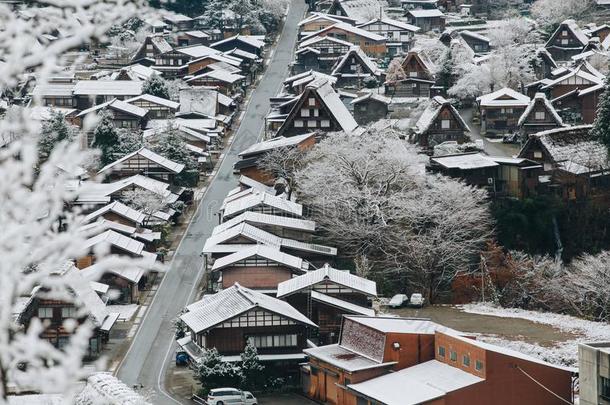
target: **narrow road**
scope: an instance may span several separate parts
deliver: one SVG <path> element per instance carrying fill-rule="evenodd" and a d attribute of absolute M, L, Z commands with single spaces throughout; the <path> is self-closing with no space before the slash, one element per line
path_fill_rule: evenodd
<path fill-rule="evenodd" d="M 484 152 L 491 156 L 511 157 L 518 154 L 521 146 L 513 144 L 507 144 L 503 143 L 499 140 L 492 141 L 484 136 L 480 134 L 480 125 L 472 123 L 473 117 L 473 112 L 472 108 L 467 108 L 469 109 L 460 110 L 460 114 L 469 126 L 471 130 L 471 137 L 473 141 L 482 139 L 484 147 Z"/>
<path fill-rule="evenodd" d="M 238 153 L 256 142 L 263 129 L 265 116 L 269 109 L 269 98 L 276 95 L 288 72 L 288 66 L 293 61 L 294 47 L 297 37 L 297 24 L 302 18 L 307 7 L 304 0 L 291 1 L 284 26 L 271 60 L 259 84 L 253 91 L 232 144 L 225 152 L 225 156 L 216 175 L 210 184 L 178 248 L 124 359 L 117 368 L 117 376 L 129 386 L 141 384 L 147 389 L 155 389 L 155 394 L 153 400 L 155 404 L 164 404 L 181 403 L 167 394 L 163 388 L 167 363 L 172 360 L 175 346 L 172 322 L 184 307 L 195 299 L 197 285 L 203 274 L 203 261 L 199 254 L 205 241 L 218 221 L 216 213 L 227 192 L 236 186 L 236 180 L 231 171 Z"/>

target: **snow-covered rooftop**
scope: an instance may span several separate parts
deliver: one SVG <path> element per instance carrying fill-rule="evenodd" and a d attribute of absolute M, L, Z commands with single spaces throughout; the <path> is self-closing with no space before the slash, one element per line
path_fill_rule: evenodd
<path fill-rule="evenodd" d="M 98 171 L 98 173 L 102 173 L 112 169 L 120 169 L 125 162 L 133 158 L 143 158 L 160 166 L 173 173 L 178 174 L 185 168 L 184 164 L 178 163 L 170 160 L 156 153 L 145 147 L 143 147 L 138 150 L 131 153 L 107 165 Z"/>
<path fill-rule="evenodd" d="M 491 93 L 478 97 L 477 102 L 483 107 L 526 107 L 530 101 L 529 97 L 509 88 L 505 87 Z"/>
<path fill-rule="evenodd" d="M 280 251 L 279 247 L 260 245 L 253 245 L 255 246 L 240 250 L 232 254 L 216 259 L 212 267 L 212 271 L 222 270 L 248 258 L 255 257 L 261 257 L 290 268 L 295 269 L 301 272 L 305 271 L 309 269 L 309 264 L 300 258 Z"/>
<path fill-rule="evenodd" d="M 315 136 L 315 133 L 309 133 L 307 134 L 299 135 L 288 137 L 282 137 L 284 136 L 276 137 L 271 139 L 256 143 L 245 150 L 239 153 L 239 156 L 243 158 L 252 155 L 256 155 L 263 152 L 269 151 L 274 149 L 286 147 L 290 147 L 298 145 L 302 142 Z"/>
<path fill-rule="evenodd" d="M 136 96 L 142 94 L 142 89 L 143 81 L 115 80 L 81 80 L 76 83 L 74 87 L 74 95 L 97 95 L 120 96 Z"/>
<path fill-rule="evenodd" d="M 303 352 L 320 360 L 327 363 L 344 370 L 350 372 L 382 367 L 392 367 L 397 362 L 391 362 L 381 363 L 343 347 L 338 344 L 329 345 L 306 349 Z"/>

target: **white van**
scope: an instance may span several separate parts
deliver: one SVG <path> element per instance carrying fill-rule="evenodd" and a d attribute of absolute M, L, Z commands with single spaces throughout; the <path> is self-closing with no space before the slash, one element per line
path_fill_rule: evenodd
<path fill-rule="evenodd" d="M 227 405 L 231 404 L 240 405 L 257 405 L 257 401 L 253 394 L 248 391 L 244 391 L 234 388 L 219 388 L 210 390 L 207 399 L 207 405 Z"/>

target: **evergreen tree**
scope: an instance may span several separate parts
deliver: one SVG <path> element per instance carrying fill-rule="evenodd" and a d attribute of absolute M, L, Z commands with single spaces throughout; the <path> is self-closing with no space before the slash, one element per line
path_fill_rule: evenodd
<path fill-rule="evenodd" d="M 446 90 L 453 86 L 454 82 L 453 78 L 454 64 L 451 48 L 447 48 L 443 56 L 441 63 L 440 69 L 438 74 L 439 80 L 439 84 L 443 86 Z"/>
<path fill-rule="evenodd" d="M 119 141 L 119 135 L 117 130 L 113 125 L 110 114 L 106 112 L 102 112 L 98 124 L 93 133 L 93 141 L 92 146 L 101 150 L 100 162 L 102 167 L 114 161 L 114 149 Z"/>
<path fill-rule="evenodd" d="M 610 148 L 610 73 L 606 79 L 604 91 L 600 97 L 596 117 L 593 124 L 592 133 L 598 140 Z"/>
<path fill-rule="evenodd" d="M 51 109 L 51 118 L 43 123 L 39 143 L 39 154 L 41 158 L 47 158 L 57 143 L 64 141 L 70 142 L 74 141 L 78 133 L 78 128 L 66 122 L 65 117 L 62 113 Z"/>
<path fill-rule="evenodd" d="M 117 130 L 118 137 L 118 141 L 116 145 L 113 149 L 113 159 L 119 159 L 128 154 L 136 151 L 146 145 L 143 139 L 143 135 L 141 131 L 134 131 L 127 129 L 121 129 L 123 128 Z"/>
<path fill-rule="evenodd" d="M 266 368 L 261 363 L 255 346 L 251 338 L 248 341 L 241 356 L 241 388 L 247 390 L 252 390 L 260 387 L 263 380 L 262 371 Z"/>
<path fill-rule="evenodd" d="M 168 87 L 164 79 L 157 75 L 153 75 L 144 82 L 142 90 L 143 94 L 148 94 L 166 99 L 170 98 Z"/>
<path fill-rule="evenodd" d="M 187 148 L 186 143 L 171 123 L 167 131 L 161 136 L 153 147 L 153 151 L 163 156 L 168 159 L 185 165 L 184 170 L 179 174 L 175 178 L 177 184 L 187 186 L 195 186 L 198 180 L 198 174 L 197 161 L 191 154 Z"/>
<path fill-rule="evenodd" d="M 197 364 L 196 377 L 201 383 L 205 395 L 211 389 L 219 387 L 235 386 L 241 380 L 241 373 L 238 366 L 228 362 L 223 362 L 221 357 L 216 348 L 203 349 L 203 354 Z"/>
<path fill-rule="evenodd" d="M 226 6 L 226 0 L 210 0 L 207 7 L 202 15 L 201 22 L 203 26 L 209 29 L 218 29 L 224 32 L 224 17 L 223 13 Z"/>

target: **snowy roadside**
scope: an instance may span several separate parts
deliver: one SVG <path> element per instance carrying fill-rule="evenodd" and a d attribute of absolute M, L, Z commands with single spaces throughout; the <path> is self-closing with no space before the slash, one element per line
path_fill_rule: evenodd
<path fill-rule="evenodd" d="M 541 312 L 510 308 L 501 308 L 488 303 L 478 303 L 458 306 L 461 311 L 474 314 L 487 315 L 504 318 L 519 318 L 542 324 L 548 325 L 561 331 L 576 334 L 578 338 L 564 342 L 559 342 L 553 347 L 546 347 L 521 341 L 511 340 L 494 335 L 480 335 L 480 340 L 512 349 L 541 359 L 556 364 L 578 367 L 578 343 L 598 341 L 610 341 L 610 324 L 585 320 L 571 316 L 558 314 Z"/>

